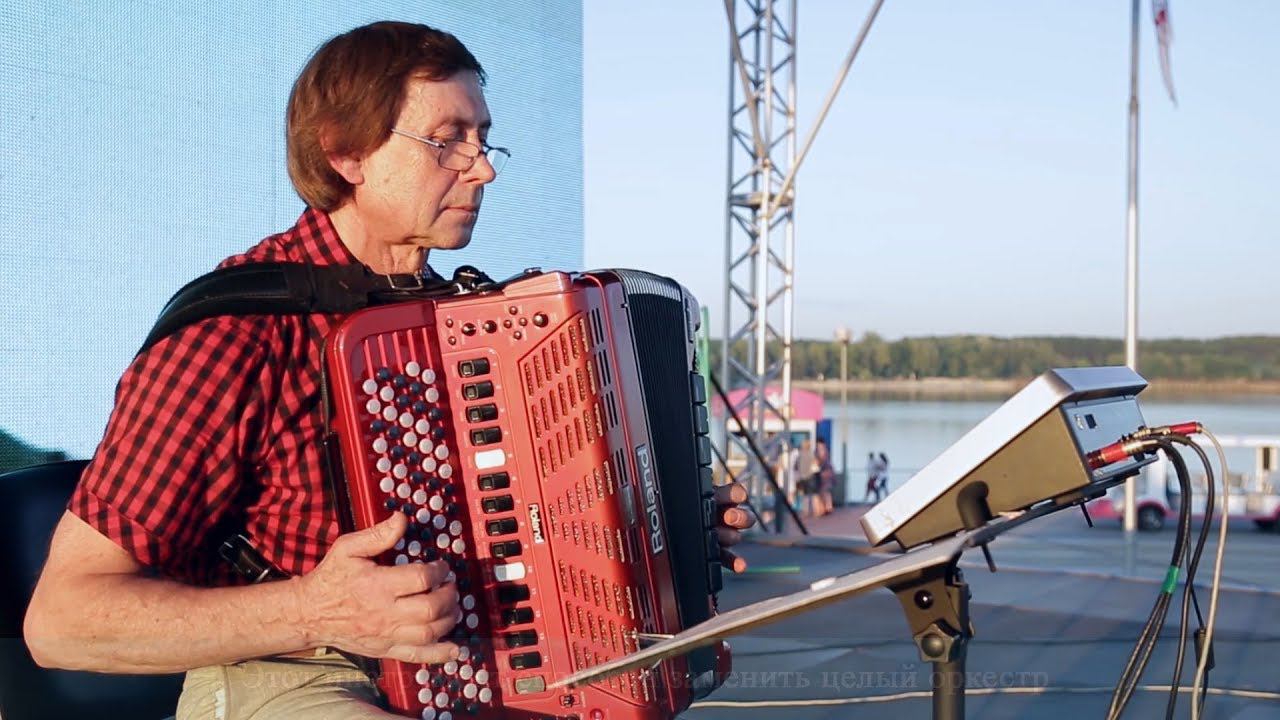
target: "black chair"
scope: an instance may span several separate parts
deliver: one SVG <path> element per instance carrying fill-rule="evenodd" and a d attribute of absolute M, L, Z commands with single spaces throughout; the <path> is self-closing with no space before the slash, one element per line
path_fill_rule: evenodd
<path fill-rule="evenodd" d="M 0 474 L 0 716 L 5 720 L 42 720 L 75 719 L 100 716 L 157 719 L 172 715 L 182 686 L 183 675 L 111 675 L 43 669 L 33 662 L 22 635 L 23 620 L 34 586 L 47 556 L 50 539 L 87 461 L 67 461 L 35 466 Z"/>

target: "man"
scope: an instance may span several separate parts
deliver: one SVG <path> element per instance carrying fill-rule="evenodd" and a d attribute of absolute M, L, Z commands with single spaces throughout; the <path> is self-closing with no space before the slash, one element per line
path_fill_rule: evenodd
<path fill-rule="evenodd" d="M 321 346 L 335 315 L 218 317 L 190 325 L 141 354 L 122 377 L 105 435 L 57 529 L 23 629 L 33 656 L 42 666 L 121 673 L 188 672 L 178 718 L 392 718 L 374 706 L 374 687 L 337 651 L 417 663 L 440 663 L 459 657 L 459 648 L 445 639 L 462 614 L 453 575 L 442 562 L 383 567 L 371 560 L 400 540 L 408 520 L 399 513 L 371 529 L 339 536 L 337 511 L 325 488 L 321 456 Z M 291 261 L 321 265 L 362 263 L 378 273 L 428 273 L 427 252 L 467 246 L 484 195 L 506 153 L 487 144 L 491 118 L 481 89 L 485 74 L 473 55 L 452 35 L 420 25 L 378 22 L 336 37 L 319 49 L 298 77 L 288 104 L 288 173 L 308 207 L 295 226 L 224 262 Z M 214 552 L 231 530 L 242 531 L 265 558 L 292 578 L 246 586 Z M 751 518 L 737 506 L 746 492 L 738 486 L 720 488 L 722 544 L 733 545 Z M 744 562 L 730 553 L 725 563 L 740 571 Z"/>

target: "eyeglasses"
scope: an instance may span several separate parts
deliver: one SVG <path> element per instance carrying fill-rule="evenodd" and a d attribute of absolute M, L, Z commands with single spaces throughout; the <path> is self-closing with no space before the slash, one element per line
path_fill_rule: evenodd
<path fill-rule="evenodd" d="M 466 172 L 472 168 L 477 158 L 483 153 L 496 174 L 501 172 L 512 155 L 507 148 L 489 146 L 486 142 L 480 146 L 461 140 L 440 141 L 393 127 L 391 132 L 423 143 L 441 150 L 438 160 L 441 167 L 458 172 Z"/>

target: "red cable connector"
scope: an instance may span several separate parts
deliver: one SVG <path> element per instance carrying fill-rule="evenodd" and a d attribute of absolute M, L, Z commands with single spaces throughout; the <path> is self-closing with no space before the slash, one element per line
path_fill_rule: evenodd
<path fill-rule="evenodd" d="M 1203 432 L 1203 426 L 1198 422 L 1191 421 L 1174 424 L 1140 429 L 1116 442 L 1092 452 L 1086 456 L 1086 462 L 1091 470 L 1099 468 L 1131 457 L 1154 447 L 1157 439 L 1173 435 L 1190 435 Z"/>

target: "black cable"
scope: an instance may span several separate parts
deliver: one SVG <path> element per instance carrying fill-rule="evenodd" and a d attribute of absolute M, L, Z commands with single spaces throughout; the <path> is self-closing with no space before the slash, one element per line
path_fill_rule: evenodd
<path fill-rule="evenodd" d="M 1172 720 L 1176 709 L 1187 643 L 1187 635 L 1194 582 L 1195 565 L 1199 558 L 1198 553 L 1194 558 L 1189 545 L 1184 548 L 1184 563 L 1187 570 L 1184 580 L 1177 649 L 1175 656 L 1175 662 L 1166 709 L 1166 720 Z M 1164 445 L 1182 484 L 1181 477 L 1189 475 L 1185 462 L 1172 444 Z M 1180 511 L 1190 508 L 1192 496 L 1183 494 L 1184 501 L 1180 505 Z M 1202 524 L 1200 538 L 1203 540 L 1207 533 L 1208 524 Z M 1209 500 L 1212 502 L 1212 493 Z"/>
<path fill-rule="evenodd" d="M 1190 447 L 1198 456 L 1205 471 L 1207 488 L 1206 495 L 1206 510 L 1201 530 L 1188 572 L 1188 584 L 1192 584 L 1193 599 L 1195 598 L 1193 580 L 1213 519 L 1216 510 L 1215 495 L 1216 481 L 1212 466 L 1205 450 L 1185 436 L 1176 435 L 1169 438 L 1174 442 Z M 1198 600 L 1196 603 L 1197 615 L 1200 622 L 1199 627 L 1201 632 L 1205 631 L 1205 623 L 1199 612 Z M 1199 708 L 1202 714 L 1203 706 L 1208 694 L 1204 693 L 1200 698 Z M 1205 672 L 1205 686 L 1208 687 L 1208 668 Z M 1224 489 L 1228 478 L 1224 477 Z M 1224 513 L 1229 510 L 1224 504 Z M 1197 663 L 1199 654 L 1197 651 Z"/>
<path fill-rule="evenodd" d="M 1128 659 L 1115 688 L 1107 717 L 1113 720 L 1121 715 L 1131 698 L 1146 668 L 1164 625 L 1172 592 L 1171 581 L 1176 583 L 1176 573 L 1182 561 L 1190 531 L 1190 504 L 1183 503 L 1180 509 L 1178 528 L 1166 581 L 1157 597 L 1147 621 Z M 1174 463 L 1181 489 L 1185 497 L 1190 491 L 1190 480 L 1184 463 L 1179 456 Z M 1156 443 L 1171 459 L 1177 452 L 1168 441 L 1161 440 Z"/>

